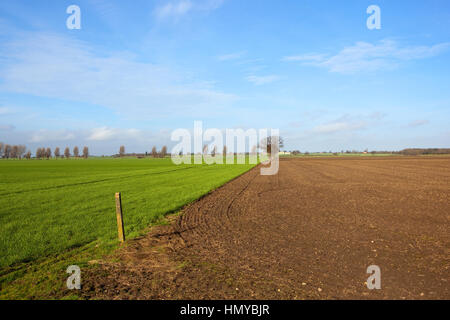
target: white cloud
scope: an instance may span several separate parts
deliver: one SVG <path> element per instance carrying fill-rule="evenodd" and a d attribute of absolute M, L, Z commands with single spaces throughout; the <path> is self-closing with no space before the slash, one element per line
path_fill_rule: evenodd
<path fill-rule="evenodd" d="M 246 77 L 246 80 L 258 86 L 274 82 L 278 80 L 279 80 L 279 76 L 275 75 L 259 76 L 252 75 Z"/>
<path fill-rule="evenodd" d="M 321 54 L 305 54 L 303 55 L 289 56 L 283 57 L 282 61 L 306 61 L 310 62 L 312 61 L 316 61 L 318 62 L 323 61 L 326 56 L 327 55 Z"/>
<path fill-rule="evenodd" d="M 158 19 L 166 19 L 172 17 L 179 17 L 184 15 L 192 9 L 192 2 L 188 0 L 181 0 L 183 1 L 175 2 L 171 2 L 164 5 L 165 6 L 158 7 L 155 9 L 155 13 Z"/>
<path fill-rule="evenodd" d="M 226 54 L 218 56 L 217 60 L 222 61 L 235 60 L 240 58 L 247 52 L 243 51 L 242 52 L 238 52 L 234 53 Z"/>
<path fill-rule="evenodd" d="M 141 152 L 150 151 L 153 145 L 160 149 L 164 145 L 168 146 L 169 150 L 175 143 L 170 140 L 170 131 L 159 130 L 161 131 L 140 130 L 133 128 L 123 128 L 101 127 L 96 129 L 76 130 L 55 130 L 15 131 L 11 132 L 5 131 L 2 132 L 2 140 L 6 141 L 11 144 L 22 144 L 27 141 L 27 147 L 33 151 L 42 146 L 53 148 L 58 147 L 63 148 L 67 146 L 72 150 L 74 146 L 88 146 L 91 155 L 108 155 L 117 153 L 121 145 L 125 145 L 127 152 Z"/>
<path fill-rule="evenodd" d="M 116 135 L 115 134 L 114 130 L 106 127 L 102 127 L 104 128 L 97 128 L 92 130 L 92 134 L 86 139 L 91 140 L 101 141 L 110 139 L 114 137 Z"/>
<path fill-rule="evenodd" d="M 417 120 L 412 122 L 411 122 L 407 125 L 410 127 L 416 127 L 425 125 L 429 123 L 429 121 L 427 120 Z"/>
<path fill-rule="evenodd" d="M 102 127 L 100 128 L 96 128 L 92 130 L 90 134 L 87 138 L 87 140 L 96 141 L 103 141 L 116 139 L 121 138 L 127 138 L 125 139 L 134 138 L 139 138 L 141 134 L 140 130 L 134 129 L 120 129 L 114 128 Z"/>
<path fill-rule="evenodd" d="M 193 11 L 199 11 L 208 12 L 219 8 L 224 2 L 224 0 L 202 0 L 198 1 L 184 0 L 178 1 L 173 1 L 157 7 L 155 8 L 154 13 L 158 20 L 162 20 L 173 19 L 177 20 L 182 17 Z"/>
<path fill-rule="evenodd" d="M 310 65 L 325 68 L 332 72 L 347 74 L 357 73 L 364 70 L 364 72 L 395 68 L 399 63 L 403 61 L 428 58 L 441 54 L 450 48 L 450 42 L 442 43 L 431 46 L 401 46 L 396 41 L 390 40 L 382 40 L 375 44 L 364 42 L 358 42 L 354 45 L 343 49 L 338 53 L 334 55 L 318 54 L 309 54 L 293 56 L 283 58 L 284 61 L 299 61 L 306 65 Z"/>
<path fill-rule="evenodd" d="M 15 129 L 16 128 L 12 125 L 4 125 L 0 124 L 0 131 L 10 131 Z"/>
<path fill-rule="evenodd" d="M 174 115 L 191 115 L 195 112 L 202 112 L 206 115 L 213 113 L 222 108 L 226 109 L 236 98 L 234 95 L 217 91 L 210 82 L 193 79 L 190 73 L 183 74 L 181 71 L 160 65 L 135 61 L 131 54 L 120 52 L 101 52 L 81 41 L 57 35 L 37 33 L 31 33 L 22 37 L 18 36 L 0 47 L 0 80 L 0 89 L 11 92 L 83 102 L 110 108 L 130 118 L 146 119 Z"/>
<path fill-rule="evenodd" d="M 357 123 L 345 122 L 333 122 L 331 123 L 325 124 L 317 126 L 313 129 L 313 132 L 318 133 L 324 133 L 324 134 L 340 132 L 345 131 L 351 131 L 361 129 L 365 127 L 365 123 L 361 122 Z"/>
<path fill-rule="evenodd" d="M 75 134 L 71 132 L 64 130 L 56 131 L 43 129 L 36 132 L 32 133 L 31 137 L 30 142 L 34 143 L 38 143 L 52 141 L 67 141 L 75 139 Z"/>
<path fill-rule="evenodd" d="M 10 114 L 13 112 L 8 108 L 4 107 L 0 107 L 0 115 L 5 115 Z"/>
<path fill-rule="evenodd" d="M 201 1 L 198 3 L 198 7 L 202 10 L 209 11 L 217 9 L 222 6 L 225 1 L 226 0 L 203 0 L 205 1 Z"/>
<path fill-rule="evenodd" d="M 314 134 L 328 134 L 340 132 L 344 133 L 362 129 L 366 128 L 369 125 L 365 119 L 371 119 L 371 116 L 351 116 L 347 114 L 342 116 L 335 120 L 322 124 L 316 126 L 310 131 Z"/>

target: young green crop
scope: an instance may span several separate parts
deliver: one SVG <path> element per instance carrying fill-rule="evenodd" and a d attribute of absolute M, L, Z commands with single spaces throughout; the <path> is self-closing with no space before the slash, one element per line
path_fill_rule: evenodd
<path fill-rule="evenodd" d="M 125 231 L 128 238 L 136 236 L 146 227 L 168 213 L 176 210 L 250 169 L 254 165 L 185 165 L 175 166 L 170 159 L 105 159 L 63 160 L 0 161 L 0 269 L 17 263 L 31 261 L 39 258 L 58 254 L 68 249 L 82 246 L 94 241 L 111 242 L 116 241 L 117 235 L 114 201 L 114 192 L 121 192 L 124 215 Z"/>

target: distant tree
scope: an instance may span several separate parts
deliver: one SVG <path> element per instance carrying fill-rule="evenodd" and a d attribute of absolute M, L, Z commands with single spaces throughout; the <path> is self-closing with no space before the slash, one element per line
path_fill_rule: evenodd
<path fill-rule="evenodd" d="M 167 147 L 165 146 L 163 146 L 161 150 L 161 156 L 162 158 L 166 157 L 167 153 Z"/>
<path fill-rule="evenodd" d="M 18 148 L 18 156 L 20 160 L 24 155 L 25 155 L 27 147 L 26 149 L 26 146 L 22 145 L 19 145 Z"/>
<path fill-rule="evenodd" d="M 18 158 L 18 147 L 17 145 L 13 145 L 11 148 L 10 154 L 10 158 Z"/>
<path fill-rule="evenodd" d="M 31 157 L 31 152 L 29 151 L 25 154 L 25 158 L 29 160 Z"/>
<path fill-rule="evenodd" d="M 64 153 L 64 155 L 67 159 L 70 158 L 70 151 L 69 147 L 66 147 Z"/>
<path fill-rule="evenodd" d="M 155 146 L 153 146 L 151 153 L 153 158 L 159 157 L 158 156 L 158 154 L 157 150 Z"/>
<path fill-rule="evenodd" d="M 87 146 L 86 145 L 83 149 L 83 156 L 86 160 L 89 156 L 89 150 Z"/>
<path fill-rule="evenodd" d="M 3 154 L 4 152 L 4 158 L 8 158 L 7 159 L 11 157 L 11 154 L 12 148 L 9 144 L 5 144 Z"/>
<path fill-rule="evenodd" d="M 217 148 L 217 146 L 214 146 L 211 152 L 211 156 L 214 157 L 216 156 Z"/>
<path fill-rule="evenodd" d="M 224 156 L 227 154 L 227 148 L 225 145 L 223 148 L 223 152 L 222 152 Z"/>
<path fill-rule="evenodd" d="M 3 156 L 4 147 L 4 143 L 0 142 L 0 158 L 4 157 Z"/>
<path fill-rule="evenodd" d="M 47 147 L 49 148 L 46 148 L 45 153 L 45 157 L 48 159 L 50 159 L 52 154 L 51 148 Z"/>
<path fill-rule="evenodd" d="M 54 151 L 54 154 L 55 158 L 59 158 L 60 156 L 60 148 L 58 147 L 56 147 Z"/>
<path fill-rule="evenodd" d="M 36 158 L 39 159 L 41 158 L 41 148 L 37 148 L 36 151 Z"/>
<path fill-rule="evenodd" d="M 79 156 L 79 149 L 76 145 L 73 150 L 73 153 L 74 157 L 78 158 Z"/>
<path fill-rule="evenodd" d="M 121 157 L 125 155 L 125 146 L 122 145 L 121 147 L 120 145 L 119 154 Z"/>
<path fill-rule="evenodd" d="M 206 155 L 208 154 L 208 146 L 206 143 L 203 147 L 203 154 Z"/>
<path fill-rule="evenodd" d="M 281 148 L 285 147 L 284 146 L 284 142 L 282 137 L 278 136 L 270 136 L 261 140 L 261 145 L 266 147 L 266 150 L 268 154 L 272 154 L 272 151 L 277 152 L 279 152 Z M 276 143 L 275 143 L 278 139 L 278 143 L 277 150 L 275 150 Z"/>

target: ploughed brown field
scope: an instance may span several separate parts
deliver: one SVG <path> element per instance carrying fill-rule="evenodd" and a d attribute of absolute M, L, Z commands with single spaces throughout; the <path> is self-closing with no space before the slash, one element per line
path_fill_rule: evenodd
<path fill-rule="evenodd" d="M 83 295 L 87 298 L 130 299 L 413 299 L 450 299 L 450 157 L 351 157 L 347 158 L 297 158 L 281 159 L 279 174 L 274 176 L 260 176 L 258 167 L 236 179 L 184 209 L 182 215 L 171 218 L 172 224 L 153 228 L 147 236 L 128 242 L 113 259 L 100 262 L 83 275 Z M 369 290 L 365 283 L 369 275 L 365 272 L 369 265 L 378 265 L 381 269 L 381 290 Z"/>

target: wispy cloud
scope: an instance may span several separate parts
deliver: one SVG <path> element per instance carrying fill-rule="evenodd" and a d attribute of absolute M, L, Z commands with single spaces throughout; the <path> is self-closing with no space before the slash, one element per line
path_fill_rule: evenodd
<path fill-rule="evenodd" d="M 155 15 L 156 15 L 158 19 L 177 18 L 184 15 L 189 12 L 192 8 L 192 2 L 188 0 L 181 0 L 183 1 L 175 2 L 170 2 L 162 6 L 155 9 Z"/>
<path fill-rule="evenodd" d="M 164 145 L 168 146 L 169 150 L 176 143 L 170 140 L 170 131 L 164 130 L 141 130 L 133 128 L 100 127 L 93 129 L 88 129 L 76 130 L 66 129 L 62 130 L 58 129 L 32 130 L 28 131 L 18 130 L 11 126 L 6 126 L 0 125 L 1 136 L 1 140 L 10 144 L 22 144 L 26 143 L 27 147 L 33 152 L 39 147 L 49 147 L 53 149 L 57 147 L 63 148 L 67 146 L 71 149 L 75 146 L 80 147 L 85 146 L 89 147 L 90 154 L 94 155 L 111 154 L 118 152 L 120 145 L 126 145 L 126 152 L 141 152 L 150 151 L 151 146 L 156 146 L 160 148 Z"/>
<path fill-rule="evenodd" d="M 408 127 L 417 127 L 425 125 L 429 123 L 429 121 L 427 120 L 415 120 L 417 121 L 410 122 L 408 125 Z"/>
<path fill-rule="evenodd" d="M 55 131 L 42 129 L 33 133 L 31 137 L 30 142 L 35 143 L 45 142 L 52 141 L 67 141 L 75 139 L 75 137 L 74 133 L 63 130 Z"/>
<path fill-rule="evenodd" d="M 271 83 L 279 80 L 280 78 L 280 77 L 276 75 L 272 75 L 260 76 L 251 75 L 246 77 L 246 80 L 252 83 L 257 86 Z"/>
<path fill-rule="evenodd" d="M 282 58 L 282 61 L 293 61 L 310 62 L 314 61 L 319 62 L 323 61 L 326 57 L 326 55 L 322 54 L 306 54 L 302 55 L 288 56 Z"/>
<path fill-rule="evenodd" d="M 0 115 L 5 115 L 13 113 L 12 110 L 8 109 L 10 108 L 4 107 L 0 107 Z"/>
<path fill-rule="evenodd" d="M 208 11 L 215 10 L 222 6 L 224 4 L 225 0 L 199 0 L 197 4 L 196 2 L 196 6 L 201 10 Z"/>
<path fill-rule="evenodd" d="M 201 11 L 206 12 L 214 10 L 219 8 L 224 2 L 224 0 L 199 0 L 195 1 L 187 0 L 180 0 L 178 1 L 172 1 L 161 6 L 156 7 L 154 11 L 155 16 L 160 20 L 173 19 L 177 20 L 192 11 Z"/>
<path fill-rule="evenodd" d="M 10 131 L 15 129 L 15 126 L 11 125 L 6 125 L 0 124 L 0 131 Z"/>
<path fill-rule="evenodd" d="M 240 52 L 225 54 L 221 55 L 216 58 L 220 61 L 222 61 L 235 60 L 240 58 L 247 53 L 244 51 L 242 51 Z"/>
<path fill-rule="evenodd" d="M 317 134 L 330 134 L 340 132 L 350 132 L 366 128 L 368 125 L 367 121 L 364 120 L 360 117 L 354 117 L 347 115 L 345 115 L 335 120 L 322 124 L 316 126 L 312 129 L 312 133 Z"/>
<path fill-rule="evenodd" d="M 118 137 L 125 138 L 138 138 L 140 135 L 140 131 L 136 129 L 119 129 L 115 128 L 101 127 L 102 128 L 97 128 L 93 129 L 89 136 L 88 135 L 87 140 L 96 141 L 103 141 L 115 139 L 120 138 Z"/>
<path fill-rule="evenodd" d="M 352 131 L 364 128 L 366 126 L 365 123 L 361 122 L 357 123 L 347 122 L 332 122 L 330 123 L 317 126 L 313 129 L 313 132 L 318 133 L 324 133 L 326 134 L 339 132 L 346 131 Z"/>
<path fill-rule="evenodd" d="M 1 80 L 0 89 L 10 92 L 84 102 L 111 108 L 129 117 L 142 119 L 172 115 L 190 115 L 194 111 L 208 113 L 229 105 L 237 97 L 216 90 L 211 82 L 193 79 L 189 72 L 184 73 L 166 66 L 135 61 L 132 54 L 120 52 L 105 52 L 75 39 L 53 34 L 31 33 L 22 37 L 18 36 L 10 42 L 4 43 L 0 49 L 0 76 Z"/>
<path fill-rule="evenodd" d="M 307 54 L 283 57 L 283 61 L 296 61 L 308 65 L 325 68 L 332 72 L 347 74 L 356 73 L 362 71 L 375 71 L 383 69 L 391 69 L 395 67 L 403 61 L 428 58 L 436 56 L 444 52 L 450 48 L 450 42 L 442 43 L 431 46 L 402 46 L 394 40 L 383 40 L 374 44 L 366 42 L 358 42 L 354 45 L 343 49 L 335 55 L 323 54 Z"/>

